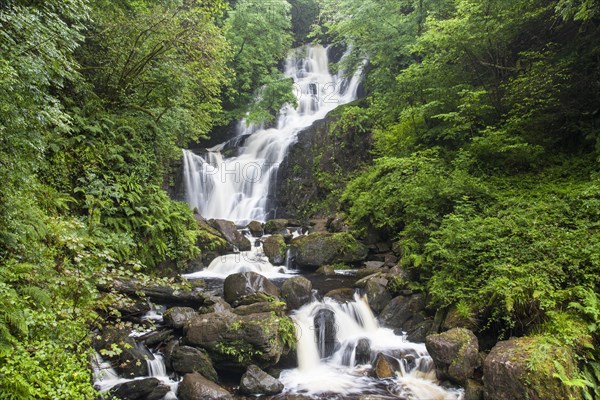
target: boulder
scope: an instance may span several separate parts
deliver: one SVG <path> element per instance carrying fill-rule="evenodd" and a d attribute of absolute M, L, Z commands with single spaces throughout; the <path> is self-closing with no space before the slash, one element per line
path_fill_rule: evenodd
<path fill-rule="evenodd" d="M 159 304 L 165 304 L 189 306 L 200 306 L 204 304 L 206 298 L 206 294 L 201 287 L 195 287 L 188 291 L 181 290 L 168 286 L 164 286 L 153 284 L 146 284 L 134 279 L 111 279 L 109 283 L 98 285 L 99 290 L 106 293 L 117 292 L 137 299 L 139 293 L 144 293 L 145 297 Z"/>
<path fill-rule="evenodd" d="M 233 396 L 226 390 L 215 383 L 207 379 L 198 373 L 192 373 L 190 374 L 186 374 L 178 387 L 177 397 L 181 400 L 233 400 Z"/>
<path fill-rule="evenodd" d="M 148 333 L 138 338 L 138 340 L 142 341 L 148 348 L 155 347 L 159 346 L 160 344 L 165 343 L 171 340 L 174 336 L 174 331 L 170 329 L 165 329 L 167 330 L 163 330 L 153 331 Z"/>
<path fill-rule="evenodd" d="M 233 306 L 253 304 L 253 303 L 272 300 L 274 298 L 278 298 L 280 293 L 278 288 L 264 276 L 254 272 L 243 272 L 230 275 L 224 280 L 224 299 Z"/>
<path fill-rule="evenodd" d="M 407 338 L 408 342 L 421 343 L 425 342 L 427 335 L 434 333 L 433 329 L 434 325 L 434 321 L 430 318 L 429 318 L 422 321 L 415 324 L 416 325 L 409 324 L 410 328 L 407 332 Z"/>
<path fill-rule="evenodd" d="M 271 234 L 279 232 L 283 230 L 287 227 L 288 223 L 288 219 L 274 219 L 266 222 L 264 226 L 264 230 L 265 234 Z"/>
<path fill-rule="evenodd" d="M 242 375 L 240 383 L 240 392 L 249 395 L 274 395 L 282 392 L 284 385 L 278 380 L 268 374 L 255 365 L 250 365 L 245 373 Z"/>
<path fill-rule="evenodd" d="M 326 276 L 333 276 L 336 274 L 335 271 L 335 267 L 332 265 L 324 265 L 320 267 L 319 267 L 316 272 L 320 274 L 322 274 Z"/>
<path fill-rule="evenodd" d="M 350 302 L 354 300 L 354 295 L 355 291 L 351 288 L 339 288 L 330 291 L 326 293 L 324 297 L 330 298 L 338 302 L 343 303 Z"/>
<path fill-rule="evenodd" d="M 356 282 L 357 287 L 362 287 L 369 301 L 370 306 L 376 313 L 380 313 L 392 299 L 391 293 L 387 290 L 388 280 L 385 274 L 378 273 L 378 274 L 368 276 Z"/>
<path fill-rule="evenodd" d="M 480 361 L 478 343 L 477 337 L 469 330 L 462 328 L 455 328 L 446 332 L 427 336 L 426 341 L 426 347 L 436 366 L 436 374 L 439 380 L 450 380 L 458 384 L 464 385 L 469 378 L 473 378 L 475 370 L 480 366 Z"/>
<path fill-rule="evenodd" d="M 337 325 L 335 319 L 335 315 L 333 311 L 329 309 L 323 308 L 318 311 L 315 316 L 313 321 L 314 325 L 314 329 L 315 339 L 318 345 L 319 354 L 321 359 L 329 357 L 333 354 L 338 343 L 337 340 Z"/>
<path fill-rule="evenodd" d="M 281 265 L 285 264 L 286 254 L 287 248 L 286 243 L 283 236 L 279 234 L 275 234 L 266 238 L 263 243 L 263 250 L 265 254 L 268 258 L 270 263 L 274 265 Z"/>
<path fill-rule="evenodd" d="M 347 233 L 315 233 L 304 236 L 297 237 L 291 241 L 291 248 L 294 255 L 296 264 L 301 267 L 308 268 L 315 268 L 325 264 L 348 263 L 356 263 L 362 261 L 366 258 L 368 251 L 365 245 L 359 242 L 351 235 Z"/>
<path fill-rule="evenodd" d="M 458 311 L 457 306 L 453 306 L 448 309 L 445 319 L 442 324 L 441 329 L 444 331 L 459 327 L 468 329 L 473 331 L 477 331 L 479 327 L 478 322 L 474 315 L 464 315 Z"/>
<path fill-rule="evenodd" d="M 576 388 L 562 383 L 554 374 L 558 373 L 554 362 L 560 362 L 568 379 L 573 379 L 577 371 L 571 352 L 564 348 L 548 344 L 543 338 L 535 337 L 525 337 L 498 342 L 485 359 L 483 368 L 484 398 L 488 400 L 505 400 L 522 399 L 537 400 L 582 398 Z"/>
<path fill-rule="evenodd" d="M 368 261 L 364 263 L 364 268 L 369 269 L 379 269 L 383 267 L 385 263 L 380 261 Z"/>
<path fill-rule="evenodd" d="M 121 350 L 120 354 L 115 354 L 111 350 L 111 355 L 106 356 L 110 362 L 114 365 L 117 372 L 125 378 L 132 378 L 144 376 L 148 376 L 147 360 L 153 360 L 154 356 L 143 346 L 137 344 L 135 340 L 129 336 L 130 332 L 128 329 L 121 329 L 111 326 L 107 326 L 103 330 L 99 340 L 95 343 L 94 347 L 98 350 L 106 349 L 113 350 L 114 345 Z"/>
<path fill-rule="evenodd" d="M 139 379 L 126 382 L 117 385 L 110 389 L 110 393 L 111 395 L 123 400 L 160 400 L 171 390 L 170 387 L 164 384 L 158 378 L 147 378 L 145 379 Z"/>
<path fill-rule="evenodd" d="M 312 295 L 312 285 L 311 281 L 304 277 L 300 276 L 295 276 L 285 281 L 282 286 L 281 291 L 282 299 L 286 302 L 288 310 L 295 310 L 310 302 Z"/>
<path fill-rule="evenodd" d="M 396 376 L 396 372 L 401 370 L 400 364 L 398 360 L 393 357 L 386 355 L 382 353 L 378 353 L 376 357 L 375 361 L 373 365 L 373 372 L 374 376 L 380 379 L 393 378 Z"/>
<path fill-rule="evenodd" d="M 173 370 L 179 374 L 182 375 L 189 373 L 197 372 L 201 374 L 206 378 L 212 381 L 218 381 L 218 375 L 214 368 L 210 358 L 205 350 L 187 346 L 176 346 L 170 354 L 170 359 Z"/>
<path fill-rule="evenodd" d="M 220 369 L 235 372 L 242 372 L 250 365 L 254 364 L 264 368 L 272 367 L 278 362 L 285 349 L 280 331 L 280 317 L 271 312 L 257 313 L 241 316 L 230 312 L 205 314 L 196 317 L 187 324 L 184 330 L 184 339 L 186 344 L 196 347 L 200 347 L 206 350 L 216 366 Z"/>
<path fill-rule="evenodd" d="M 483 400 L 484 396 L 484 386 L 480 381 L 472 379 L 468 379 L 464 386 L 465 391 L 464 400 Z"/>
<path fill-rule="evenodd" d="M 247 228 L 250 232 L 253 237 L 259 237 L 263 236 L 264 231 L 263 226 L 263 224 L 258 221 L 251 221 L 247 226 Z"/>
<path fill-rule="evenodd" d="M 166 325 L 176 329 L 182 329 L 186 322 L 198 314 L 193 308 L 187 307 L 171 307 L 163 314 L 163 318 Z"/>
<path fill-rule="evenodd" d="M 426 300 L 425 295 L 419 293 L 406 296 L 399 296 L 392 299 L 383 309 L 379 317 L 380 322 L 386 327 L 393 328 L 396 332 L 401 331 L 410 332 L 415 329 L 418 325 L 426 319 L 425 309 L 426 307 Z"/>
<path fill-rule="evenodd" d="M 213 219 L 209 221 L 210 225 L 220 232 L 223 237 L 227 240 L 227 242 L 234 246 L 241 251 L 247 251 L 251 250 L 251 244 L 249 240 L 243 235 L 239 232 L 234 222 L 220 219 Z"/>
<path fill-rule="evenodd" d="M 359 365 L 370 364 L 371 360 L 371 345 L 370 340 L 366 338 L 361 338 L 358 342 L 355 349 L 355 365 Z"/>

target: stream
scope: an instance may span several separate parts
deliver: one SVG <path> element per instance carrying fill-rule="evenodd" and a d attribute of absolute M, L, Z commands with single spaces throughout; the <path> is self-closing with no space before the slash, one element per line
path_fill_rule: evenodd
<path fill-rule="evenodd" d="M 216 257 L 205 270 L 185 275 L 188 280 L 201 279 L 206 282 L 205 288 L 218 295 L 222 293 L 223 281 L 229 274 L 251 271 L 264 275 L 278 286 L 291 276 L 304 275 L 314 283 L 315 293 L 313 301 L 290 314 L 296 326 L 297 346 L 297 368 L 283 370 L 278 378 L 284 385 L 284 393 L 273 398 L 286 399 L 288 395 L 298 395 L 311 399 L 357 399 L 365 395 L 378 395 L 377 399 L 456 400 L 464 398 L 462 389 L 443 388 L 437 384 L 433 363 L 422 343 L 411 343 L 391 329 L 381 327 L 365 296 L 355 292 L 353 300 L 343 304 L 321 296 L 330 290 L 342 287 L 351 287 L 358 278 L 349 274 L 326 276 L 296 270 L 288 255 L 284 266 L 272 266 L 260 245 L 249 250 Z M 323 46 L 304 46 L 292 52 L 285 64 L 285 74 L 294 80 L 298 102 L 297 107 L 287 106 L 283 108 L 273 128 L 240 123 L 237 136 L 200 154 L 187 150 L 183 151 L 184 180 L 186 199 L 191 208 L 197 208 L 204 218 L 227 219 L 242 227 L 253 221 L 264 222 L 271 217 L 272 193 L 278 170 L 290 147 L 296 142 L 298 133 L 340 105 L 355 101 L 361 78 L 360 68 L 352 77 L 345 78 L 342 73 L 332 74 L 329 69 L 328 51 Z M 149 375 L 166 383 L 172 389 L 163 399 L 176 399 L 178 380 L 168 376 L 161 354 L 156 353 L 148 363 Z M 107 362 L 97 355 L 95 362 L 96 387 L 103 390 L 128 380 L 119 377 Z M 398 361 L 400 371 L 394 378 L 376 379 L 368 373 L 380 353 Z M 160 310 L 152 310 L 144 317 L 162 323 Z M 233 147 L 237 155 L 228 158 L 222 152 Z"/>

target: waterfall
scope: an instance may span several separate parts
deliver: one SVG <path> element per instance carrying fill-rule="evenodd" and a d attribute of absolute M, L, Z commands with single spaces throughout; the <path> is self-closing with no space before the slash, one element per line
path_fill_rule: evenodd
<path fill-rule="evenodd" d="M 462 398 L 462 391 L 445 390 L 436 384 L 433 363 L 424 345 L 409 342 L 402 336 L 395 335 L 392 330 L 380 327 L 368 304 L 366 297 L 355 294 L 354 301 L 342 304 L 327 298 L 321 301 L 314 301 L 297 310 L 292 316 L 296 324 L 298 364 L 298 368 L 282 371 L 280 379 L 285 385 L 287 393 L 298 393 L 316 397 L 335 394 L 344 398 L 360 394 L 388 392 L 405 399 L 419 399 L 456 400 Z M 379 380 L 369 377 L 367 373 L 378 352 L 398 359 L 400 369 L 397 378 L 384 384 L 383 389 Z"/>
<path fill-rule="evenodd" d="M 184 185 L 186 200 L 191 208 L 197 208 L 206 219 L 215 218 L 232 220 L 243 226 L 252 220 L 265 221 L 268 217 L 270 210 L 270 192 L 276 180 L 279 167 L 285 157 L 290 146 L 296 141 L 298 133 L 340 105 L 355 100 L 360 81 L 361 69 L 350 79 L 344 78 L 341 72 L 334 75 L 330 73 L 327 49 L 319 45 L 313 45 L 294 50 L 287 59 L 285 65 L 285 75 L 293 79 L 297 101 L 297 107 L 286 105 L 280 112 L 274 128 L 266 129 L 262 126 L 240 124 L 237 130 L 237 135 L 230 144 L 224 143 L 209 149 L 206 154 L 198 155 L 188 150 L 183 150 Z M 226 159 L 221 152 L 228 144 L 239 146 L 237 156 Z"/>

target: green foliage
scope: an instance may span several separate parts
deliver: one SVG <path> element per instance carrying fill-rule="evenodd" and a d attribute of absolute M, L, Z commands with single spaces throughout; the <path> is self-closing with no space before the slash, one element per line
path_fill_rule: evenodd
<path fill-rule="evenodd" d="M 288 317 L 279 317 L 278 320 L 278 335 L 285 347 L 292 350 L 296 348 L 297 342 L 297 335 L 296 326 L 292 319 Z"/>
<path fill-rule="evenodd" d="M 249 122 L 271 120 L 284 103 L 295 101 L 292 92 L 292 82 L 285 78 L 277 70 L 277 64 L 286 57 L 292 43 L 290 4 L 284 0 L 261 2 L 250 0 L 237 0 L 234 9 L 228 12 L 224 27 L 228 41 L 231 45 L 233 55 L 229 65 L 235 73 L 232 79 L 232 84 L 225 96 L 227 108 L 233 111 L 233 117 L 243 117 L 249 112 L 248 118 Z M 253 102 L 251 98 L 258 92 L 258 100 Z"/>

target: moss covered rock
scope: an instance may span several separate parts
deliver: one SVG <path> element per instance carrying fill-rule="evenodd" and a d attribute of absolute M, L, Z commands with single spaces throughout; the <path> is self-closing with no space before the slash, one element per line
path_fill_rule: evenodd
<path fill-rule="evenodd" d="M 498 342 L 486 358 L 484 362 L 484 387 L 486 400 L 504 400 L 523 399 L 536 400 L 559 399 L 580 399 L 581 395 L 575 388 L 565 386 L 558 377 L 553 376 L 558 372 L 556 365 L 560 364 L 569 378 L 573 378 L 576 365 L 571 355 L 566 349 L 559 346 L 550 344 L 542 338 L 536 337 L 525 337 Z"/>
<path fill-rule="evenodd" d="M 279 234 L 275 234 L 266 238 L 263 243 L 263 250 L 265 254 L 268 258 L 270 263 L 274 265 L 283 265 L 285 262 L 287 246 L 283 235 Z"/>
<path fill-rule="evenodd" d="M 365 245 L 359 242 L 351 235 L 347 233 L 316 233 L 293 239 L 291 243 L 292 251 L 295 257 L 295 262 L 299 267 L 314 268 L 327 264 L 348 263 L 357 263 L 362 261 L 366 258 L 368 251 Z"/>
<path fill-rule="evenodd" d="M 480 366 L 480 360 L 478 350 L 478 339 L 471 331 L 461 328 L 455 328 L 441 334 L 429 335 L 426 339 L 426 346 L 436 366 L 436 374 L 440 380 L 449 380 L 464 385 L 468 379 L 474 376 L 475 369 Z"/>

